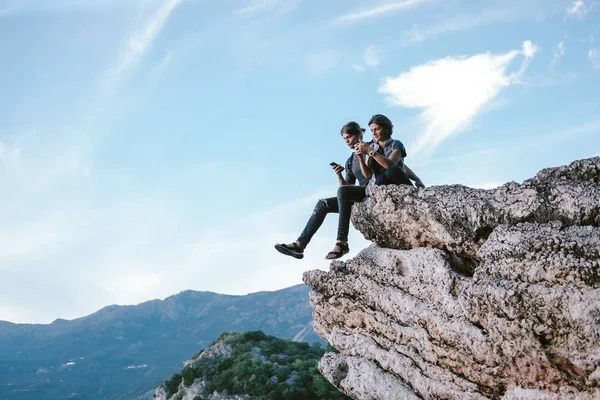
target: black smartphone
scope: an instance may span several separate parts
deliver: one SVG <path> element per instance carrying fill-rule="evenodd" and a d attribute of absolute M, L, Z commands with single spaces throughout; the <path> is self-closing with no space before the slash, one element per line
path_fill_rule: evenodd
<path fill-rule="evenodd" d="M 331 161 L 330 166 L 337 166 L 338 164 L 334 162 L 332 162 Z"/>

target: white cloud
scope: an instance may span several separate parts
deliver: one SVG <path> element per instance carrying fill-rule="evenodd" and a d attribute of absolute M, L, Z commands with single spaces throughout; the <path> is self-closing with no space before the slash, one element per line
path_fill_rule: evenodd
<path fill-rule="evenodd" d="M 331 70 L 337 66 L 340 60 L 340 55 L 335 51 L 325 50 L 309 54 L 305 60 L 305 64 L 309 72 L 313 75 L 321 75 Z"/>
<path fill-rule="evenodd" d="M 584 2 L 581 0 L 575 0 L 570 7 L 568 7 L 566 11 L 567 15 L 567 16 L 574 17 L 581 19 L 582 18 L 587 14 L 589 10 L 586 6 Z"/>
<path fill-rule="evenodd" d="M 594 67 L 595 68 L 600 69 L 600 50 L 595 48 L 591 48 L 588 52 L 588 57 Z"/>
<path fill-rule="evenodd" d="M 525 41 L 520 51 L 516 50 L 501 54 L 484 53 L 469 57 L 449 57 L 414 67 L 394 78 L 387 77 L 379 88 L 379 92 L 385 94 L 390 105 L 422 109 L 420 116 L 422 131 L 416 144 L 411 147 L 413 155 L 423 150 L 431 151 L 452 135 L 468 128 L 478 114 L 505 88 L 518 82 L 537 50 L 536 46 L 529 41 Z M 515 73 L 506 72 L 518 55 L 525 57 L 520 67 Z"/>
<path fill-rule="evenodd" d="M 537 47 L 530 41 L 525 41 L 523 44 L 523 55 L 527 58 L 532 58 L 535 54 L 537 51 Z"/>
<path fill-rule="evenodd" d="M 284 13 L 288 12 L 292 10 L 298 6 L 301 0 L 253 0 L 246 6 L 239 9 L 234 10 L 234 14 L 242 14 L 246 15 L 259 13 L 262 12 L 269 12 Z"/>
<path fill-rule="evenodd" d="M 380 17 L 396 12 L 405 11 L 423 4 L 434 0 L 402 0 L 398 1 L 383 3 L 368 9 L 363 9 L 342 15 L 334 20 L 334 24 L 348 24 L 358 22 L 362 20 Z"/>
<path fill-rule="evenodd" d="M 566 49 L 565 41 L 561 40 L 557 45 L 553 54 L 553 58 L 551 64 L 553 66 L 555 66 L 564 55 L 565 55 Z"/>

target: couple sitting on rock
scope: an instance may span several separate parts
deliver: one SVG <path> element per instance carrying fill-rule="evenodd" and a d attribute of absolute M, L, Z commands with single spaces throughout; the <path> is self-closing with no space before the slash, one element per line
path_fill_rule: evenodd
<path fill-rule="evenodd" d="M 365 129 L 361 128 L 359 124 L 353 121 L 343 126 L 340 133 L 348 146 L 354 151 L 346 162 L 344 167 L 338 164 L 332 163 L 332 167 L 338 178 L 340 187 L 337 192 L 337 197 L 333 197 L 319 200 L 306 226 L 297 240 L 290 244 L 276 244 L 275 248 L 283 254 L 300 259 L 304 256 L 304 250 L 313 236 L 322 224 L 327 213 L 339 213 L 337 241 L 333 250 L 326 255 L 326 259 L 338 259 L 349 252 L 348 236 L 352 203 L 364 201 L 366 194 L 366 188 L 370 180 L 374 179 L 375 185 L 400 184 L 412 185 L 411 180 L 415 181 L 416 187 L 425 187 L 421 181 L 408 166 L 403 163 L 406 153 L 404 146 L 399 140 L 392 139 L 393 126 L 388 117 L 377 113 L 369 120 L 369 126 L 372 133 L 373 140 L 367 143 L 362 140 Z M 345 168 L 347 177 L 341 176 Z M 358 180 L 358 186 L 354 185 Z"/>

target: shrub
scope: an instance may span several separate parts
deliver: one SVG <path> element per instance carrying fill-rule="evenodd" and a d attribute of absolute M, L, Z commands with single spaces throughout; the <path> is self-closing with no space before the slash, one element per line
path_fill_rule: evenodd
<path fill-rule="evenodd" d="M 190 386 L 196 378 L 202 378 L 206 384 L 206 393 L 217 392 L 230 395 L 249 395 L 253 398 L 269 400 L 338 399 L 350 399 L 341 393 L 320 374 L 316 365 L 326 351 L 322 346 L 285 340 L 266 335 L 261 331 L 251 331 L 242 334 L 233 332 L 222 334 L 218 340 L 226 340 L 232 347 L 232 356 L 227 358 L 205 359 L 197 360 L 193 367 L 189 365 L 179 374 L 174 375 L 170 382 L 169 391 L 173 386 L 175 390 L 169 393 L 175 393 L 179 384 L 183 380 L 185 386 Z M 255 354 L 258 347 L 260 355 Z M 333 350 L 330 346 L 327 350 Z"/>
<path fill-rule="evenodd" d="M 173 375 L 169 381 L 165 381 L 165 386 L 171 395 L 177 392 L 179 386 L 183 379 L 182 375 L 181 375 L 177 373 Z"/>

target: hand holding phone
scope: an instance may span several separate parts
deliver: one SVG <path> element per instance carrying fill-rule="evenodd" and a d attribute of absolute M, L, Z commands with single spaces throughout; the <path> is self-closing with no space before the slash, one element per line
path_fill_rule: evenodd
<path fill-rule="evenodd" d="M 335 172 L 336 174 L 340 175 L 341 173 L 344 169 L 345 168 L 335 162 L 331 162 L 330 164 Z"/>

